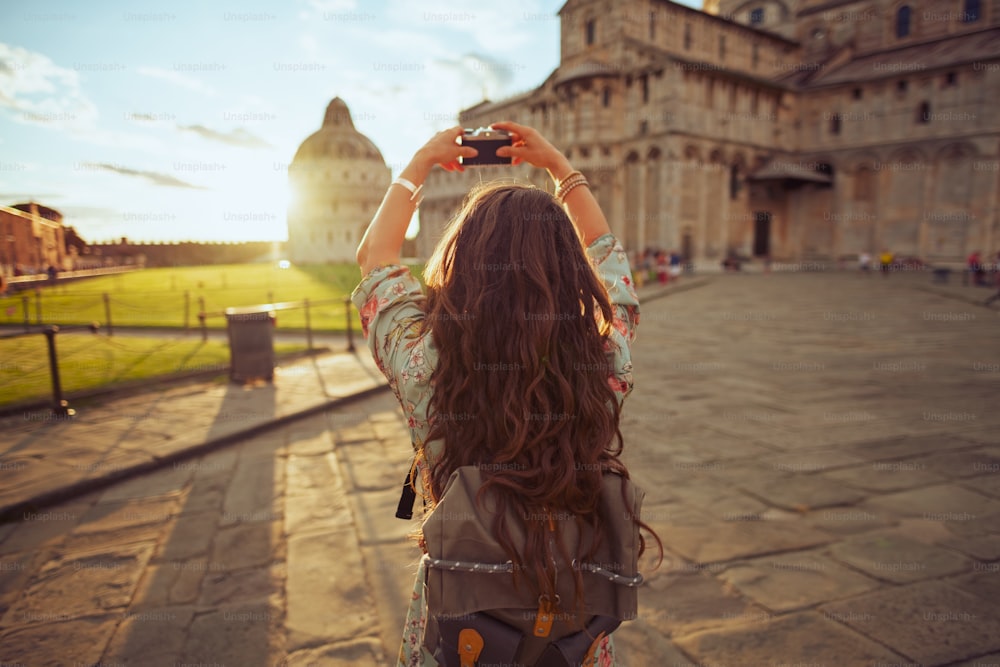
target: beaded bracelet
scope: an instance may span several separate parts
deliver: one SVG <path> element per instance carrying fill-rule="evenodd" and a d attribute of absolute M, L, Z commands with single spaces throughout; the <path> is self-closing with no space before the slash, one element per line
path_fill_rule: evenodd
<path fill-rule="evenodd" d="M 572 171 L 563 178 L 556 183 L 556 194 L 567 184 L 571 181 L 584 177 L 582 173 L 576 170 Z"/>
<path fill-rule="evenodd" d="M 588 179 L 579 172 L 574 172 L 560 182 L 556 190 L 555 196 L 557 200 L 561 204 L 565 203 L 565 199 L 569 192 L 581 185 L 589 186 Z"/>

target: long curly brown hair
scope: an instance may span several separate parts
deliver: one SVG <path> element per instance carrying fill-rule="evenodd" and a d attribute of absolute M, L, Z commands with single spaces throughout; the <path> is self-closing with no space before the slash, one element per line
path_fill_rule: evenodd
<path fill-rule="evenodd" d="M 603 519 L 597 508 L 606 470 L 629 476 L 620 456 L 624 442 L 619 428 L 620 408 L 609 382 L 610 367 L 606 350 L 614 313 L 606 288 L 597 275 L 566 212 L 549 193 L 536 187 L 498 182 L 474 188 L 451 223 L 426 268 L 427 300 L 424 326 L 430 330 L 440 358 L 431 380 L 434 390 L 430 405 L 430 429 L 427 442 L 443 442 L 440 455 L 429 462 L 431 501 L 437 503 L 452 472 L 462 466 L 479 466 L 484 482 L 480 493 L 492 490 L 498 504 L 492 531 L 519 571 L 527 572 L 531 589 L 555 597 L 546 536 L 553 513 L 575 517 L 578 526 L 600 537 Z M 508 507 L 525 520 L 526 544 L 522 554 L 515 548 L 504 520 Z M 567 555 L 565 545 L 557 545 L 565 561 L 587 562 L 600 543 L 580 544 L 581 553 Z M 663 553 L 659 537 L 637 517 L 630 518 L 653 536 Z M 578 603 L 582 598 L 582 577 L 574 568 Z M 640 532 L 640 555 L 647 546 Z"/>

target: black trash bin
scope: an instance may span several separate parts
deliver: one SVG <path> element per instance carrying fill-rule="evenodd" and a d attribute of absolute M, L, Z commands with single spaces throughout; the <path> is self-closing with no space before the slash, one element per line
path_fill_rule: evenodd
<path fill-rule="evenodd" d="M 226 312 L 228 337 L 231 358 L 230 381 L 242 383 L 258 380 L 273 381 L 275 362 L 274 341 L 275 311 L 256 308 L 228 308 Z"/>

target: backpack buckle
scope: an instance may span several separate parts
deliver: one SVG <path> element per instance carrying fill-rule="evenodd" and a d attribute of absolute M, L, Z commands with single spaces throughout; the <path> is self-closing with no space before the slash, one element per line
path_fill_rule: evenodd
<path fill-rule="evenodd" d="M 458 642 L 458 651 L 461 667 L 474 667 L 484 646 L 484 642 L 482 637 L 476 630 L 469 628 L 460 630 Z"/>
<path fill-rule="evenodd" d="M 543 638 L 550 635 L 554 619 L 553 611 L 555 607 L 559 602 L 559 597 L 557 594 L 554 606 L 547 594 L 539 596 L 539 604 L 533 629 L 533 636 Z"/>

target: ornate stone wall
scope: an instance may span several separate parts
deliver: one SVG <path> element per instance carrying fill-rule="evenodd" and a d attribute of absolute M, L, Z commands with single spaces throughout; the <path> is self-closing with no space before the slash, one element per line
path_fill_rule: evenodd
<path fill-rule="evenodd" d="M 689 247 L 694 261 L 716 263 L 729 250 L 783 260 L 833 259 L 886 249 L 935 261 L 959 261 L 972 250 L 995 252 L 1000 246 L 1000 113 L 1000 0 L 982 3 L 975 20 L 963 20 L 964 2 L 867 2 L 718 1 L 716 16 L 662 0 L 570 0 L 561 11 L 561 65 L 533 92 L 506 100 L 482 103 L 460 114 L 466 128 L 509 118 L 536 127 L 568 154 L 576 168 L 587 174 L 616 234 L 628 249 Z M 532 178 L 527 169 L 491 169 L 457 175 L 434 172 L 427 184 L 417 251 L 427 255 L 474 179 L 501 177 Z M 902 6 L 911 7 L 904 36 L 896 35 Z"/>

